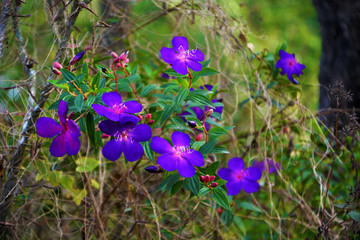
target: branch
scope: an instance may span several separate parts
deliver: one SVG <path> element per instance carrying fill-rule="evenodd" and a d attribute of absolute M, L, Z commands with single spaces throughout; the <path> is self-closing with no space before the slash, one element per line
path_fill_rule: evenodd
<path fill-rule="evenodd" d="M 3 50 L 5 43 L 6 37 L 6 33 L 7 25 L 9 17 L 11 14 L 11 0 L 4 0 L 3 5 L 2 13 L 0 19 L 0 61 L 3 55 Z"/>

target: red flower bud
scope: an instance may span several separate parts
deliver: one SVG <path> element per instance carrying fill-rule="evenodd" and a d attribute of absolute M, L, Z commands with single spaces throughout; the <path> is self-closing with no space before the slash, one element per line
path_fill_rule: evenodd
<path fill-rule="evenodd" d="M 201 141 L 201 140 L 203 136 L 200 132 L 199 134 L 196 135 L 195 140 L 196 141 Z"/>
<path fill-rule="evenodd" d="M 85 49 L 87 51 L 91 49 L 91 46 L 89 45 L 87 45 Z"/>
<path fill-rule="evenodd" d="M 154 120 L 149 120 L 148 123 L 150 125 L 152 125 L 154 122 Z"/>
<path fill-rule="evenodd" d="M 212 188 L 214 188 L 218 186 L 218 183 L 214 182 L 209 186 Z"/>
<path fill-rule="evenodd" d="M 215 180 L 215 176 L 210 176 L 210 181 L 208 182 L 213 182 Z"/>
<path fill-rule="evenodd" d="M 204 182 L 204 176 L 201 175 L 200 177 L 200 181 L 203 182 Z"/>
<path fill-rule="evenodd" d="M 105 139 L 110 137 L 111 136 L 105 133 L 103 133 L 101 137 L 101 138 Z"/>
<path fill-rule="evenodd" d="M 219 208 L 216 210 L 218 214 L 220 214 L 224 211 L 220 208 Z"/>
<path fill-rule="evenodd" d="M 63 68 L 63 67 L 60 63 L 56 62 L 54 62 L 53 65 L 53 67 L 59 70 Z"/>
<path fill-rule="evenodd" d="M 288 134 L 290 131 L 289 127 L 284 127 L 283 132 L 284 133 Z"/>
<path fill-rule="evenodd" d="M 53 73 L 57 75 L 61 75 L 61 73 L 58 69 L 54 68 L 52 68 Z"/>
<path fill-rule="evenodd" d="M 129 58 L 126 58 L 123 62 L 123 63 L 125 66 L 128 62 L 129 64 Z"/>
<path fill-rule="evenodd" d="M 204 178 L 204 182 L 209 182 L 210 180 L 210 176 L 209 175 L 205 175 Z"/>
<path fill-rule="evenodd" d="M 125 61 L 123 60 L 127 59 L 127 57 L 129 53 L 129 51 L 126 51 L 122 53 L 119 57 L 120 61 Z"/>
<path fill-rule="evenodd" d="M 145 120 L 150 120 L 152 116 L 151 115 L 150 113 L 149 113 L 145 115 Z"/>
<path fill-rule="evenodd" d="M 114 58 L 118 58 L 118 55 L 114 52 L 110 52 L 110 55 Z"/>
<path fill-rule="evenodd" d="M 143 118 L 139 113 L 137 116 L 140 120 L 141 122 L 143 119 Z"/>

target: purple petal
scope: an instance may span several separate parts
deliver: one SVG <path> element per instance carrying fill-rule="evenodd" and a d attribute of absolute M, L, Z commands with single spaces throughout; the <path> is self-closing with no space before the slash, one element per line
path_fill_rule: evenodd
<path fill-rule="evenodd" d="M 257 167 L 258 168 L 262 171 L 264 171 L 265 168 L 264 161 L 260 161 L 254 160 L 254 162 L 252 164 L 253 167 Z"/>
<path fill-rule="evenodd" d="M 161 154 L 172 153 L 174 149 L 173 148 L 169 143 L 168 141 L 162 138 L 156 136 L 152 138 L 150 145 L 151 149 L 157 153 Z"/>
<path fill-rule="evenodd" d="M 244 174 L 245 178 L 250 181 L 256 181 L 260 179 L 262 174 L 262 172 L 260 168 L 256 167 L 250 167 L 246 169 L 245 168 Z"/>
<path fill-rule="evenodd" d="M 118 116 L 119 118 L 117 122 L 124 124 L 128 122 L 132 122 L 134 125 L 134 126 L 141 120 L 138 117 L 133 115 L 124 113 L 122 113 L 118 114 Z"/>
<path fill-rule="evenodd" d="M 167 63 L 171 64 L 178 60 L 178 54 L 175 52 L 176 51 L 170 48 L 163 47 L 160 51 L 161 56 L 163 60 Z"/>
<path fill-rule="evenodd" d="M 81 136 L 81 132 L 79 127 L 78 126 L 73 120 L 69 119 L 67 122 L 67 130 L 71 135 L 75 137 L 79 137 Z"/>
<path fill-rule="evenodd" d="M 187 64 L 186 66 L 185 61 L 179 60 L 175 61 L 172 65 L 172 68 L 178 73 L 184 75 L 186 75 L 188 73 Z"/>
<path fill-rule="evenodd" d="M 36 123 L 36 131 L 37 133 L 40 137 L 51 138 L 57 135 L 63 131 L 64 129 L 62 126 L 57 123 L 54 119 L 46 117 L 42 117 L 38 119 Z"/>
<path fill-rule="evenodd" d="M 279 55 L 281 59 L 295 58 L 295 55 L 294 54 L 290 54 L 283 50 L 279 50 Z"/>
<path fill-rule="evenodd" d="M 173 170 L 177 169 L 178 163 L 178 158 L 175 154 L 171 153 L 167 153 L 163 155 L 162 155 L 157 158 L 157 164 L 158 164 L 164 169 L 167 171 L 175 171 Z"/>
<path fill-rule="evenodd" d="M 109 160 L 114 161 L 118 159 L 121 155 L 123 150 L 123 143 L 124 142 L 113 139 L 106 143 L 102 150 L 103 156 Z"/>
<path fill-rule="evenodd" d="M 105 104 L 110 107 L 113 107 L 114 105 L 118 105 L 122 104 L 122 99 L 120 94 L 116 92 L 107 92 L 109 93 L 105 93 L 102 95 L 102 99 Z"/>
<path fill-rule="evenodd" d="M 259 182 L 253 181 L 248 181 L 244 180 L 246 181 L 242 181 L 242 187 L 244 190 L 246 192 L 250 194 L 250 193 L 257 192 L 259 190 L 260 186 L 258 183 Z"/>
<path fill-rule="evenodd" d="M 137 113 L 141 111 L 142 111 L 142 105 L 136 101 L 134 101 L 136 100 L 128 101 L 123 104 L 126 106 L 126 110 L 123 112 L 128 113 Z"/>
<path fill-rule="evenodd" d="M 115 121 L 117 121 L 119 118 L 118 114 L 110 108 L 106 107 L 102 105 L 94 104 L 92 104 L 92 107 L 96 113 L 109 119 Z"/>
<path fill-rule="evenodd" d="M 295 84 L 299 84 L 299 82 L 295 79 L 293 78 L 292 74 L 288 73 L 287 76 L 290 81 Z"/>
<path fill-rule="evenodd" d="M 172 142 L 175 147 L 186 147 L 186 148 L 190 146 L 190 142 L 191 140 L 189 135 L 188 134 L 177 131 L 176 130 L 173 134 L 172 132 L 171 138 Z"/>
<path fill-rule="evenodd" d="M 230 159 L 228 163 L 228 167 L 232 170 L 236 170 L 238 171 L 244 169 L 244 163 L 242 159 L 243 158 L 233 158 L 231 159 Z"/>
<path fill-rule="evenodd" d="M 241 190 L 243 186 L 242 187 L 242 182 L 228 182 L 225 184 L 228 191 L 228 195 L 237 195 Z"/>
<path fill-rule="evenodd" d="M 144 151 L 142 145 L 138 142 L 134 141 L 127 139 L 129 140 L 123 141 L 123 149 L 125 158 L 130 162 L 136 161 L 142 157 Z"/>
<path fill-rule="evenodd" d="M 188 59 L 199 62 L 204 61 L 204 55 L 200 50 L 192 49 L 194 50 L 189 50 L 187 59 Z"/>
<path fill-rule="evenodd" d="M 72 135 L 67 131 L 68 132 L 65 132 L 66 147 L 66 151 L 68 154 L 69 155 L 75 155 L 79 152 L 81 143 L 80 142 L 79 138 Z"/>
<path fill-rule="evenodd" d="M 198 166 L 200 167 L 204 165 L 204 159 L 203 155 L 199 152 L 194 150 L 188 150 L 190 151 L 185 151 L 181 154 L 183 158 L 184 158 L 189 161 L 192 165 Z"/>
<path fill-rule="evenodd" d="M 145 142 L 150 140 L 152 135 L 151 129 L 149 125 L 145 124 L 139 124 L 131 131 L 130 131 L 128 135 L 133 139 L 138 142 Z"/>
<path fill-rule="evenodd" d="M 222 179 L 228 181 L 232 181 L 232 171 L 228 168 L 221 168 L 218 172 L 218 176 Z"/>
<path fill-rule="evenodd" d="M 50 149 L 49 149 L 52 156 L 57 157 L 61 157 L 65 155 L 66 153 L 66 135 L 67 134 L 63 133 L 54 138 L 54 139 L 51 144 Z"/>
<path fill-rule="evenodd" d="M 186 37 L 181 36 L 177 36 L 172 39 L 173 50 L 174 49 L 179 53 L 183 52 L 188 50 L 189 46 L 188 48 L 188 41 Z"/>
<path fill-rule="evenodd" d="M 177 169 L 180 175 L 184 177 L 189 177 L 189 178 L 194 176 L 196 172 L 195 168 L 190 162 L 183 158 L 178 158 L 178 162 Z"/>
<path fill-rule="evenodd" d="M 136 125 L 137 124 L 131 121 L 121 122 L 116 122 L 109 120 L 104 120 L 99 123 L 99 127 L 101 131 L 111 136 L 115 136 L 120 132 L 134 128 Z"/>
<path fill-rule="evenodd" d="M 186 60 L 186 63 L 188 67 L 194 71 L 201 71 L 202 69 L 202 65 L 198 62 L 191 60 Z"/>
<path fill-rule="evenodd" d="M 208 91 L 212 91 L 213 85 L 206 84 L 204 85 L 205 87 Z M 203 89 L 202 86 L 199 88 Z"/>
<path fill-rule="evenodd" d="M 60 121 L 63 127 L 64 126 L 66 125 L 66 120 L 68 112 L 68 108 L 67 103 L 63 100 L 61 100 L 59 104 L 58 110 L 58 114 Z"/>

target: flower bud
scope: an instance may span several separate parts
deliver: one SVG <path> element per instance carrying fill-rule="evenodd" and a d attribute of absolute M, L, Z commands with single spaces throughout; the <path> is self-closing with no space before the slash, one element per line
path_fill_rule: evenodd
<path fill-rule="evenodd" d="M 143 117 L 139 114 L 136 116 L 141 120 L 139 121 L 143 121 Z"/>
<path fill-rule="evenodd" d="M 149 120 L 148 123 L 148 125 L 152 125 L 154 122 L 154 120 Z"/>
<path fill-rule="evenodd" d="M 129 51 L 126 51 L 122 53 L 119 57 L 120 61 L 125 61 L 123 60 L 127 59 L 127 57 L 129 53 Z"/>
<path fill-rule="evenodd" d="M 114 52 L 110 52 L 110 55 L 114 58 L 118 58 L 118 55 Z"/>
<path fill-rule="evenodd" d="M 153 131 L 154 135 L 161 135 L 162 131 L 162 129 L 160 128 L 155 128 Z"/>
<path fill-rule="evenodd" d="M 283 132 L 284 133 L 289 134 L 290 130 L 289 127 L 284 127 Z"/>
<path fill-rule="evenodd" d="M 213 182 L 215 180 L 215 176 L 210 176 L 210 178 L 209 182 Z"/>
<path fill-rule="evenodd" d="M 118 57 L 116 58 L 114 58 L 113 63 L 114 64 L 118 64 L 120 62 L 120 58 Z"/>
<path fill-rule="evenodd" d="M 161 167 L 155 166 L 149 166 L 143 169 L 150 173 L 159 173 L 163 172 L 163 169 L 159 168 Z"/>
<path fill-rule="evenodd" d="M 196 135 L 195 140 L 196 141 L 201 141 L 201 140 L 203 137 L 204 136 L 200 133 Z"/>
<path fill-rule="evenodd" d="M 190 128 L 196 128 L 197 127 L 197 123 L 194 121 L 189 121 L 187 122 Z"/>
<path fill-rule="evenodd" d="M 216 213 L 220 214 L 224 211 L 220 208 L 219 208 L 215 210 L 218 212 Z"/>
<path fill-rule="evenodd" d="M 101 67 L 102 72 L 106 74 L 110 73 L 109 72 L 109 70 L 105 67 Z"/>
<path fill-rule="evenodd" d="M 200 177 L 200 181 L 202 182 L 206 182 L 204 180 L 204 176 L 201 175 Z"/>
<path fill-rule="evenodd" d="M 52 67 L 52 72 L 57 75 L 61 75 L 61 71 L 57 70 L 59 69 L 53 68 Z"/>
<path fill-rule="evenodd" d="M 128 62 L 129 64 L 129 58 L 126 58 L 123 62 L 125 66 Z"/>
<path fill-rule="evenodd" d="M 111 136 L 105 133 L 103 133 L 101 137 L 101 138 L 105 139 L 110 137 Z"/>
<path fill-rule="evenodd" d="M 150 113 L 149 113 L 145 115 L 145 120 L 150 120 L 152 116 L 151 115 Z"/>
<path fill-rule="evenodd" d="M 69 116 L 68 114 L 68 119 L 72 119 L 74 115 L 74 112 L 70 112 Z"/>
<path fill-rule="evenodd" d="M 207 113 L 207 117 L 210 117 L 213 113 L 214 110 L 213 109 L 209 109 Z"/>
<path fill-rule="evenodd" d="M 210 176 L 209 175 L 205 175 L 204 178 L 204 182 L 206 182 L 206 183 L 210 181 Z"/>
<path fill-rule="evenodd" d="M 53 65 L 53 67 L 59 70 L 63 68 L 63 67 L 60 63 L 56 62 L 54 62 Z"/>
<path fill-rule="evenodd" d="M 218 183 L 214 182 L 209 186 L 212 188 L 214 188 L 218 186 Z"/>
<path fill-rule="evenodd" d="M 89 45 L 87 45 L 85 49 L 85 51 L 87 51 L 91 49 L 91 46 Z"/>

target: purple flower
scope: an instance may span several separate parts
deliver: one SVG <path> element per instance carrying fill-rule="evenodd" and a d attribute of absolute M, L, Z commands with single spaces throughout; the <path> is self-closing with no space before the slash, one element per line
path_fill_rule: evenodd
<path fill-rule="evenodd" d="M 276 175 L 277 173 L 277 171 L 281 169 L 280 164 L 275 162 L 275 161 L 268 159 L 267 159 L 264 161 L 259 161 L 255 160 L 252 165 L 253 167 L 257 167 L 258 168 L 262 171 L 266 170 L 265 161 L 266 161 L 267 166 L 268 168 L 268 173 L 270 174 L 275 172 Z"/>
<path fill-rule="evenodd" d="M 153 137 L 150 146 L 156 153 L 163 154 L 157 158 L 157 162 L 161 167 L 167 171 L 171 171 L 178 170 L 179 174 L 184 177 L 192 177 L 195 175 L 196 171 L 194 166 L 204 166 L 204 159 L 203 155 L 199 152 L 190 148 L 190 137 L 188 134 L 176 131 L 171 135 L 173 146 L 170 145 L 168 141 L 162 138 L 158 137 Z"/>
<path fill-rule="evenodd" d="M 163 168 L 162 170 L 159 166 L 149 166 L 144 168 L 147 172 L 152 173 L 161 173 L 163 172 Z"/>
<path fill-rule="evenodd" d="M 228 191 L 228 195 L 237 195 L 242 189 L 249 194 L 258 191 L 260 187 L 257 181 L 261 178 L 262 173 L 260 169 L 256 167 L 250 167 L 245 169 L 244 163 L 242 158 L 233 158 L 229 160 L 228 165 L 229 168 L 223 168 L 218 171 L 218 176 L 223 179 L 227 181 L 226 186 Z"/>
<path fill-rule="evenodd" d="M 177 36 L 172 39 L 173 48 L 169 48 L 163 47 L 160 51 L 161 56 L 163 60 L 167 63 L 172 64 L 172 68 L 178 73 L 184 75 L 188 74 L 188 67 L 194 71 L 201 71 L 202 66 L 199 62 L 204 61 L 204 54 L 199 50 L 194 49 L 192 50 L 187 50 L 189 49 L 188 45 L 188 41 L 186 37 Z"/>
<path fill-rule="evenodd" d="M 142 106 L 138 102 L 134 100 L 125 102 L 123 104 L 120 94 L 116 92 L 109 92 L 103 94 L 102 97 L 103 102 L 110 107 L 106 107 L 102 105 L 96 104 L 92 104 L 92 107 L 98 114 L 107 118 L 114 121 L 118 121 L 120 118 L 127 117 L 130 115 L 126 113 L 137 113 L 141 111 L 142 110 Z"/>
<path fill-rule="evenodd" d="M 69 65 L 74 65 L 75 63 L 80 61 L 86 52 L 86 50 L 84 50 L 78 53 L 73 57 L 69 63 Z"/>
<path fill-rule="evenodd" d="M 305 65 L 298 63 L 295 57 L 295 54 L 290 54 L 284 51 L 285 50 L 280 50 L 279 53 L 280 57 L 280 61 L 279 59 L 276 64 L 276 68 L 281 68 L 282 70 L 281 75 L 287 74 L 288 79 L 295 84 L 299 84 L 297 80 L 293 78 L 292 74 L 295 74 L 298 78 L 300 74 L 303 74 L 302 70 L 305 68 Z"/>
<path fill-rule="evenodd" d="M 145 142 L 150 140 L 152 135 L 151 128 L 147 124 L 143 124 L 135 125 L 138 123 L 139 119 L 131 115 L 128 117 L 121 118 L 116 122 L 109 120 L 105 120 L 99 123 L 99 127 L 101 131 L 115 138 L 106 143 L 102 150 L 103 156 L 109 160 L 114 161 L 118 159 L 123 153 L 126 159 L 131 162 L 135 161 L 141 158 L 143 154 L 143 146 L 138 142 Z"/>
<path fill-rule="evenodd" d="M 163 73 L 161 75 L 162 78 L 171 79 L 176 79 L 176 77 L 168 75 L 169 74 Z"/>
<path fill-rule="evenodd" d="M 79 138 L 81 134 L 80 130 L 77 124 L 67 116 L 68 112 L 68 107 L 65 101 L 61 100 L 59 104 L 58 110 L 58 114 L 60 121 L 59 125 L 54 119 L 46 117 L 42 117 L 37 120 L 36 125 L 36 129 L 37 133 L 40 137 L 49 138 L 56 136 L 52 142 L 50 148 L 50 152 L 52 156 L 57 157 L 63 157 L 66 153 L 69 155 L 75 155 L 79 152 L 80 146 L 80 142 Z"/>

